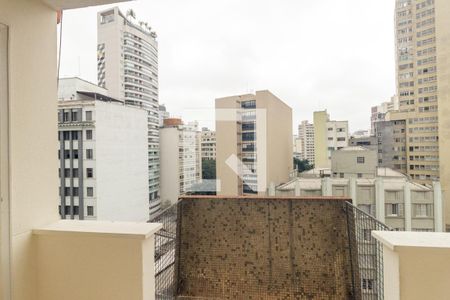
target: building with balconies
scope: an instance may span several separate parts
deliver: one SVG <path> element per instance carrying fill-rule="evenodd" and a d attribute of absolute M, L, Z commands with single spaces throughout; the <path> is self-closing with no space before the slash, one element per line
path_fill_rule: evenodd
<path fill-rule="evenodd" d="M 98 82 L 100 86 L 108 89 L 110 96 L 122 100 L 127 104 L 145 108 L 148 113 L 148 146 L 149 196 L 150 216 L 152 217 L 160 211 L 160 199 L 159 195 L 160 175 L 159 148 L 159 125 L 158 74 L 158 46 L 156 34 L 147 23 L 137 21 L 134 12 L 131 10 L 124 14 L 116 7 L 98 13 L 97 20 L 98 39 L 97 43 L 98 61 Z"/>

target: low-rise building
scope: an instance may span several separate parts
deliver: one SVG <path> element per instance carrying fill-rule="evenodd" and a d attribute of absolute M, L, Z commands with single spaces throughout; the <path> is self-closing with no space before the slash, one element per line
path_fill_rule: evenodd
<path fill-rule="evenodd" d="M 147 139 L 147 114 L 144 109 L 126 105 L 121 101 L 107 96 L 107 90 L 78 78 L 60 79 L 58 108 L 59 148 L 58 152 L 60 164 L 59 170 L 60 184 L 60 213 L 62 218 L 117 221 L 147 221 L 149 217 L 148 192 L 148 171 L 146 165 L 148 160 Z"/>
<path fill-rule="evenodd" d="M 415 183 L 406 175 L 389 168 L 376 167 L 376 152 L 362 147 L 350 147 L 333 153 L 332 158 L 332 169 L 321 169 L 308 171 L 287 183 L 279 186 L 272 192 L 277 196 L 337 196 L 350 197 L 355 205 L 361 210 L 375 217 L 380 221 L 396 230 L 417 231 L 443 231 L 443 206 L 440 182 L 434 182 L 432 186 L 426 186 Z"/>

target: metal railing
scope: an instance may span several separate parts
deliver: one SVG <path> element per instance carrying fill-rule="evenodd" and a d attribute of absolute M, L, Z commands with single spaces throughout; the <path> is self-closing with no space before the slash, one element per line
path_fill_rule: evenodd
<path fill-rule="evenodd" d="M 344 206 L 344 210 L 346 211 L 347 219 L 348 237 L 355 236 L 355 242 L 349 242 L 350 252 L 351 257 L 357 255 L 357 266 L 352 266 L 353 270 L 353 284 L 355 289 L 359 285 L 361 292 L 362 300 L 380 300 L 384 299 L 383 272 L 383 253 L 382 244 L 372 237 L 372 231 L 384 231 L 391 230 L 388 226 L 378 220 L 371 215 L 361 210 L 347 201 Z"/>
<path fill-rule="evenodd" d="M 352 274 L 353 295 L 354 299 L 359 299 L 359 293 L 362 300 L 383 300 L 383 267 L 382 248 L 381 244 L 372 237 L 371 232 L 375 230 L 390 230 L 390 228 L 370 215 L 359 209 L 346 201 L 343 208 L 346 213 L 348 243 Z M 175 299 L 175 264 L 177 229 L 178 205 L 174 204 L 149 222 L 155 222 L 162 223 L 163 227 L 155 236 L 155 276 L 156 300 L 170 300 Z"/>
<path fill-rule="evenodd" d="M 175 253 L 176 246 L 177 210 L 177 205 L 175 204 L 164 210 L 156 217 L 149 222 L 162 223 L 163 226 L 161 230 L 155 234 L 155 276 L 156 298 L 158 300 L 169 300 L 174 299 Z"/>

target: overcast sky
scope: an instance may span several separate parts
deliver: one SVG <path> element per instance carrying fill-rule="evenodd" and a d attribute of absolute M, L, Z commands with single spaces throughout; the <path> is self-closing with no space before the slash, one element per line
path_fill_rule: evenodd
<path fill-rule="evenodd" d="M 137 19 L 147 22 L 158 33 L 159 51 L 159 99 L 174 116 L 182 116 L 185 120 L 199 119 L 202 125 L 211 126 L 213 117 L 214 98 L 268 89 L 293 108 L 294 129 L 301 120 L 312 120 L 313 111 L 327 109 L 333 120 L 349 120 L 351 131 L 370 128 L 370 107 L 389 99 L 395 92 L 393 0 L 159 0 L 139 0 L 118 5 L 124 12 L 131 7 L 136 13 Z M 76 76 L 97 83 L 96 66 L 96 13 L 110 5 L 76 10 L 65 11 L 64 16 L 61 76 Z"/>

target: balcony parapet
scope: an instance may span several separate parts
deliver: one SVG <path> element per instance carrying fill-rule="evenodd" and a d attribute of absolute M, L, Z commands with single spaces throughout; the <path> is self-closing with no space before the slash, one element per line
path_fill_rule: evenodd
<path fill-rule="evenodd" d="M 33 230 L 36 248 L 36 260 L 38 295 L 37 299 L 56 300 L 63 299 L 67 300 L 84 299 L 108 300 L 123 299 L 150 300 L 155 299 L 154 240 L 154 234 L 161 228 L 161 224 L 151 223 L 107 222 L 93 221 L 62 220 Z"/>

